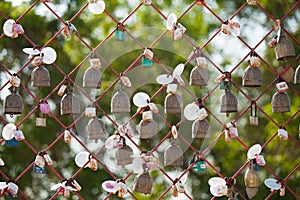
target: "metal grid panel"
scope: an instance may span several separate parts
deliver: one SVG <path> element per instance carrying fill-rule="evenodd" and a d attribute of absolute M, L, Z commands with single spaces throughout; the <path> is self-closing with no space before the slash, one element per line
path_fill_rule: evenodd
<path fill-rule="evenodd" d="M 21 88 L 23 99 L 28 98 L 34 102 L 31 110 L 19 117 L 17 121 L 17 128 L 33 123 L 32 119 L 38 109 L 38 104 L 41 99 L 48 100 L 57 99 L 56 94 L 61 85 L 68 81 L 74 88 L 86 104 L 93 104 L 104 117 L 106 121 L 114 126 L 110 134 L 119 126 L 121 121 L 125 124 L 129 124 L 140 119 L 140 113 L 132 111 L 131 116 L 121 120 L 121 116 L 115 116 L 107 112 L 108 109 L 102 107 L 101 102 L 110 100 L 113 90 L 120 80 L 120 74 L 127 75 L 133 79 L 131 72 L 140 67 L 143 49 L 147 47 L 144 41 L 141 41 L 141 37 L 136 37 L 134 31 L 126 28 L 126 23 L 133 18 L 142 13 L 141 9 L 152 9 L 152 15 L 158 15 L 163 22 L 167 17 L 154 1 L 150 6 L 143 5 L 143 1 L 139 3 L 120 22 L 108 5 L 101 17 L 107 19 L 107 23 L 122 28 L 126 33 L 126 43 L 142 51 L 130 53 L 127 59 L 133 60 L 129 66 L 116 67 L 114 63 L 103 55 L 104 49 L 101 48 L 113 39 L 116 28 L 112 28 L 110 33 L 103 37 L 102 41 L 93 42 L 84 36 L 80 35 L 81 16 L 87 12 L 88 3 L 78 7 L 77 12 L 70 16 L 68 21 L 77 25 L 79 29 L 79 34 L 72 34 L 72 42 L 85 56 L 73 69 L 62 66 L 67 63 L 54 62 L 49 72 L 57 74 L 56 78 L 51 74 L 53 80 L 48 95 L 41 97 L 37 91 L 32 89 L 22 80 Z M 191 158 L 194 154 L 199 153 L 211 170 L 221 177 L 230 176 L 228 183 L 233 179 L 243 176 L 243 171 L 247 168 L 249 161 L 239 164 L 237 168 L 232 169 L 231 175 L 223 173 L 209 157 L 210 153 L 215 154 L 214 147 L 219 145 L 230 149 L 229 143 L 223 142 L 227 121 L 238 124 L 245 118 L 250 110 L 251 103 L 255 104 L 262 117 L 274 123 L 271 130 L 287 127 L 291 121 L 295 119 L 300 111 L 296 104 L 290 114 L 283 117 L 284 121 L 279 122 L 273 119 L 272 114 L 264 107 L 267 102 L 263 97 L 271 93 L 278 78 L 277 73 L 269 62 L 258 54 L 267 72 L 275 77 L 273 81 L 265 84 L 263 88 L 255 96 L 241 86 L 238 78 L 241 67 L 252 51 L 260 52 L 259 49 L 275 30 L 274 26 L 269 26 L 263 36 L 253 45 L 249 45 L 249 38 L 237 37 L 234 44 L 242 45 L 242 49 L 248 49 L 248 53 L 237 60 L 228 71 L 233 77 L 229 79 L 233 86 L 234 93 L 238 95 L 240 105 L 238 114 L 226 118 L 222 115 L 215 113 L 215 100 L 221 95 L 218 91 L 219 85 L 211 81 L 204 95 L 196 92 L 189 86 L 180 86 L 181 94 L 189 96 L 187 103 L 201 99 L 210 116 L 210 122 L 216 126 L 214 130 L 216 134 L 204 145 L 205 141 L 200 144 L 190 139 L 183 127 L 186 120 L 182 115 L 178 121 L 158 113 L 156 117 L 165 123 L 165 127 L 168 127 L 165 136 L 155 143 L 151 142 L 150 149 L 134 138 L 126 138 L 137 152 L 145 150 L 154 152 L 166 147 L 166 141 L 172 137 L 171 127 L 174 123 L 179 131 L 179 136 L 182 146 L 187 146 L 187 153 L 183 154 Z M 111 170 L 102 156 L 103 152 L 107 151 L 103 143 L 93 151 L 79 133 L 80 125 L 84 119 L 84 112 L 73 117 L 72 121 L 58 114 L 59 107 L 57 104 L 56 111 L 49 114 L 51 126 L 57 126 L 61 130 L 70 129 L 73 140 L 82 148 L 93 154 L 99 164 L 112 179 L 132 180 L 135 175 L 125 170 L 119 174 L 115 171 Z M 114 77 L 114 81 L 108 84 L 99 95 L 94 95 L 82 88 L 77 79 L 80 73 L 85 67 L 92 52 L 98 57 L 106 68 L 103 73 Z M 39 44 L 44 47 L 49 46 L 57 46 L 61 36 L 66 19 L 62 19 L 57 9 L 49 3 L 44 3 L 37 0 L 31 4 L 23 14 L 17 17 L 16 22 L 21 24 L 31 12 L 41 6 L 61 25 L 59 30 L 52 30 L 46 42 L 36 41 L 32 33 L 27 32 L 19 37 L 18 41 L 22 40 L 22 44 L 33 47 Z M 197 1 L 191 3 L 186 9 L 179 9 L 181 13 L 178 18 L 178 22 L 183 22 L 189 31 L 189 23 L 184 21 L 186 15 L 195 14 L 201 6 L 201 11 L 213 20 L 219 21 L 220 27 L 226 20 L 222 19 L 224 14 L 215 12 L 208 3 Z M 160 45 L 177 43 L 169 38 L 169 31 L 161 29 L 159 33 L 148 43 L 148 47 L 154 49 L 154 57 L 155 67 L 166 73 L 171 73 L 172 68 L 166 67 L 165 58 L 160 57 L 158 52 Z M 55 135 L 49 136 L 53 138 L 51 143 L 47 144 L 38 143 L 34 141 L 24 140 L 21 147 L 28 153 L 35 155 L 42 149 L 47 152 L 60 153 L 57 145 L 66 145 L 61 142 L 64 136 L 63 130 Z M 0 170 L 3 181 L 12 179 L 20 185 L 19 195 L 26 199 L 30 199 L 28 194 L 20 183 L 23 177 L 30 175 L 34 162 L 30 162 L 24 165 L 23 171 L 12 176 L 8 175 L 9 169 Z M 169 175 L 175 170 L 160 166 L 158 174 L 166 178 L 170 183 L 160 191 L 154 191 L 159 194 L 158 199 L 163 199 L 169 196 L 173 184 L 178 180 Z M 299 199 L 299 188 L 289 185 L 289 179 L 298 171 L 300 164 L 291 167 L 290 174 L 284 174 L 284 178 L 281 179 L 289 194 L 296 199 Z M 205 52 L 212 48 L 217 48 L 214 41 L 222 37 L 221 28 L 217 28 L 204 38 L 207 41 L 201 42 L 201 49 Z M 249 142 L 250 137 L 240 137 L 231 142 L 239 146 L 240 151 L 245 154 L 254 141 Z M 164 91 L 166 86 L 161 86 L 156 90 L 140 87 L 151 94 L 151 100 L 155 102 L 165 96 Z M 226 72 L 224 68 L 212 58 L 208 56 L 211 74 L 216 75 Z M 277 131 L 265 135 L 262 144 L 263 149 L 267 148 L 269 144 L 273 142 L 278 143 Z M 48 176 L 53 176 L 61 180 L 66 178 L 59 166 L 54 167 L 49 166 Z M 186 35 L 180 40 L 190 50 L 200 45 L 192 38 Z M 245 1 L 228 19 L 238 18 L 249 6 Z M 298 8 L 300 1 L 290 5 L 290 10 L 280 18 L 281 24 Z M 270 21 L 275 23 L 276 18 L 262 6 L 259 4 L 255 7 L 262 12 Z M 282 175 L 278 175 L 276 167 L 268 164 L 264 167 L 269 174 L 279 179 Z M 18 70 L 16 74 L 28 73 L 31 60 L 26 60 Z M 288 144 L 298 150 L 300 146 L 295 134 L 288 138 Z M 299 92 L 293 84 L 289 84 L 290 96 L 299 97 Z M 185 163 L 186 168 L 181 170 L 179 179 L 191 170 L 195 162 L 190 165 Z M 295 45 L 300 46 L 300 41 L 284 28 L 285 32 Z M 1 63 L 1 70 L 9 76 L 12 76 L 11 67 Z M 287 66 L 281 76 L 297 63 L 299 56 L 298 54 Z M 235 187 L 240 199 L 247 199 L 243 188 Z M 140 90 L 139 85 L 134 84 L 135 80 L 132 80 L 134 85 L 130 88 L 131 95 Z M 83 167 L 71 174 L 72 178 L 76 179 L 84 171 Z M 9 80 L 1 85 L 0 91 L 4 92 L 8 88 Z M 12 17 L 1 11 L 3 21 Z M 192 199 L 198 199 L 185 192 L 185 198 Z M 185 54 L 185 65 L 187 69 L 190 62 Z M 130 198 L 137 199 L 139 198 L 130 190 Z M 0 116 L 2 123 L 7 124 L 7 118 Z M 59 193 L 57 192 L 52 194 L 51 199 L 56 199 Z M 274 196 L 275 190 L 265 198 L 270 199 Z M 84 199 L 79 192 L 74 192 L 75 196 Z M 251 133 L 251 126 L 248 130 L 240 130 L 248 134 Z M 102 181 L 100 176 L 98 182 L 92 185 L 98 185 Z M 114 194 L 110 193 L 104 199 L 110 198 Z M 4 40 L 5 36 L 2 32 L 0 39 Z M 188 83 L 188 77 L 183 80 Z M 200 88 L 201 93 L 206 89 Z M 121 49 L 124 44 L 119 43 Z M 86 183 L 81 183 L 84 188 Z M 64 57 L 58 53 L 58 57 Z M 7 163 L 8 167 L 13 163 Z M 2 144 L 6 141 L 1 139 Z"/>

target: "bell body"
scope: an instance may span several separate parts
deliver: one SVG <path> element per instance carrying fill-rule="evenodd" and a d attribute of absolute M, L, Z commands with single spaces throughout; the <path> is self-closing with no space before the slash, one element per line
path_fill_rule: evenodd
<path fill-rule="evenodd" d="M 154 120 L 153 122 L 151 119 L 151 121 L 141 120 L 141 122 L 139 124 L 139 138 L 142 139 L 153 139 L 157 138 L 158 129 L 157 125 Z"/>
<path fill-rule="evenodd" d="M 147 194 L 151 194 L 153 182 L 153 180 L 149 173 L 150 172 L 144 172 L 142 173 L 137 175 L 134 181 L 134 185 L 133 190 L 140 193 Z"/>
<path fill-rule="evenodd" d="M 183 164 L 183 152 L 180 146 L 176 144 L 171 144 L 171 145 L 167 147 L 164 153 L 164 165 L 167 166 L 182 166 Z"/>
<path fill-rule="evenodd" d="M 113 95 L 113 96 L 111 100 L 111 112 L 114 113 L 129 113 L 131 108 L 130 99 L 126 93 L 124 91 L 120 90 Z"/>
<path fill-rule="evenodd" d="M 83 78 L 83 87 L 88 88 L 97 88 L 97 89 L 101 87 L 101 74 L 100 69 L 96 68 L 89 67 L 85 72 Z"/>
<path fill-rule="evenodd" d="M 272 112 L 290 112 L 290 99 L 287 93 L 283 92 L 284 93 L 276 92 L 273 96 L 271 101 L 272 107 Z"/>
<path fill-rule="evenodd" d="M 71 93 L 68 93 L 64 95 L 61 100 L 61 115 L 76 114 L 80 113 L 80 103 L 77 97 Z"/>
<path fill-rule="evenodd" d="M 23 110 L 23 101 L 22 97 L 18 94 L 16 93 L 14 93 L 9 95 L 5 98 L 4 105 L 4 114 L 21 114 Z"/>
<path fill-rule="evenodd" d="M 293 45 L 291 41 L 287 39 L 285 35 L 281 35 L 279 40 L 274 49 L 277 61 L 278 60 L 284 60 L 288 59 L 292 57 L 295 57 L 295 51 Z"/>
<path fill-rule="evenodd" d="M 206 68 L 196 67 L 194 67 L 191 72 L 190 77 L 190 85 L 193 86 L 207 86 L 208 84 L 208 72 Z"/>
<path fill-rule="evenodd" d="M 181 96 L 177 94 L 173 94 L 169 93 L 166 97 L 164 103 L 165 110 L 164 108 L 164 110 L 166 114 L 181 114 L 183 107 L 183 102 Z"/>
<path fill-rule="evenodd" d="M 194 121 L 192 127 L 192 138 L 210 138 L 210 125 L 208 121 L 206 119 L 202 120 L 201 120 L 198 119 Z"/>
<path fill-rule="evenodd" d="M 262 74 L 261 70 L 257 67 L 254 67 L 248 66 L 244 72 L 242 79 L 242 85 L 246 87 L 260 87 L 262 84 Z"/>
<path fill-rule="evenodd" d="M 235 95 L 231 93 L 232 92 L 226 90 L 224 94 L 220 97 L 220 112 L 223 113 L 237 112 L 238 110 L 238 101 Z"/>
<path fill-rule="evenodd" d="M 116 152 L 115 153 L 116 158 L 117 162 L 117 165 L 119 165 L 123 166 L 132 164 L 133 158 L 132 159 L 133 152 L 132 148 L 130 146 L 126 145 L 125 145 L 121 148 L 117 148 Z"/>
<path fill-rule="evenodd" d="M 248 168 L 245 174 L 245 186 L 251 188 L 258 188 L 259 186 L 259 178 L 257 172 L 252 168 Z"/>
<path fill-rule="evenodd" d="M 296 69 L 294 77 L 294 84 L 300 84 L 300 64 Z"/>
<path fill-rule="evenodd" d="M 102 138 L 106 138 L 107 137 L 106 130 L 105 126 L 102 120 L 96 117 L 95 117 L 91 119 L 90 119 L 87 125 L 87 136 L 88 140 L 97 140 Z"/>
<path fill-rule="evenodd" d="M 48 70 L 43 66 L 39 66 L 34 69 L 31 74 L 31 83 L 32 87 L 49 87 L 50 85 L 50 74 Z"/>

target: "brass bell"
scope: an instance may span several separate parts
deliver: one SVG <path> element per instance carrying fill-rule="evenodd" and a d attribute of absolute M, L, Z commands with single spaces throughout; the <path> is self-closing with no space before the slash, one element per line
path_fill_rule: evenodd
<path fill-rule="evenodd" d="M 300 65 L 298 65 L 298 67 L 296 69 L 294 77 L 294 84 L 300 84 Z"/>
<path fill-rule="evenodd" d="M 77 97 L 72 93 L 73 89 L 69 86 L 66 90 L 66 94 L 62 97 L 61 102 L 61 110 L 60 108 L 61 115 L 76 114 L 80 113 L 80 103 Z"/>
<path fill-rule="evenodd" d="M 11 93 L 11 94 L 6 97 L 4 103 L 4 114 L 10 114 L 11 116 L 15 114 L 15 115 L 20 114 L 22 113 L 23 109 L 23 100 L 21 96 L 16 92 L 18 92 L 18 88 L 11 86 L 9 89 Z"/>
<path fill-rule="evenodd" d="M 133 158 L 132 159 L 133 152 L 132 148 L 129 146 L 125 144 L 125 141 L 123 147 L 119 148 L 118 147 L 115 153 L 116 158 L 117 162 L 117 165 L 121 165 L 123 168 L 125 165 L 129 165 L 132 164 Z"/>
<path fill-rule="evenodd" d="M 193 86 L 207 86 L 208 84 L 208 72 L 206 68 L 204 68 L 196 66 L 196 67 L 193 68 L 190 74 L 190 85 Z"/>
<path fill-rule="evenodd" d="M 144 172 L 137 175 L 134 181 L 134 185 L 133 190 L 140 193 L 147 194 L 151 194 L 153 182 L 153 180 L 151 176 L 148 171 L 147 169 L 146 171 L 144 166 Z"/>
<path fill-rule="evenodd" d="M 237 112 L 238 110 L 238 101 L 236 96 L 232 93 L 231 93 L 226 84 L 225 88 L 225 92 L 220 98 L 220 112 L 223 113 Z"/>
<path fill-rule="evenodd" d="M 244 72 L 242 79 L 242 85 L 246 87 L 260 87 L 262 84 L 262 74 L 261 70 L 257 67 L 248 66 Z"/>
<path fill-rule="evenodd" d="M 155 121 L 153 121 L 152 112 L 150 111 L 145 111 L 147 112 L 143 112 L 143 118 L 139 124 L 139 138 L 142 139 L 153 139 L 157 138 L 158 129 L 157 125 Z"/>
<path fill-rule="evenodd" d="M 283 92 L 284 93 L 278 92 L 276 92 L 273 96 L 271 101 L 272 107 L 272 112 L 290 112 L 290 99 L 287 93 Z"/>
<path fill-rule="evenodd" d="M 111 100 L 111 112 L 114 113 L 129 113 L 131 109 L 130 99 L 128 95 L 123 91 L 123 87 L 124 87 L 121 82 L 118 87 L 118 91 L 114 94 Z"/>
<path fill-rule="evenodd" d="M 43 66 L 42 65 L 37 67 L 32 71 L 31 76 L 31 83 L 32 87 L 49 87 L 50 85 L 50 74 L 48 70 Z"/>
<path fill-rule="evenodd" d="M 181 114 L 181 113 L 183 106 L 182 97 L 177 94 L 168 94 L 165 99 L 164 103 L 165 111 L 166 114 Z"/>
<path fill-rule="evenodd" d="M 94 118 L 90 119 L 87 125 L 87 136 L 88 140 L 95 140 L 96 143 L 98 139 L 105 138 L 107 137 L 106 129 L 104 124 L 102 120 L 96 117 L 92 117 Z"/>
<path fill-rule="evenodd" d="M 277 61 L 278 60 L 286 60 L 292 57 L 295 57 L 295 52 L 294 47 L 292 43 L 289 39 L 287 39 L 285 34 L 282 30 L 281 27 L 279 31 L 280 35 L 278 40 L 277 38 L 277 43 L 274 48 Z M 278 35 L 277 36 L 278 38 Z"/>
<path fill-rule="evenodd" d="M 250 160 L 250 165 L 245 174 L 245 175 L 244 179 L 246 188 L 246 192 L 249 198 L 250 199 L 254 197 L 257 194 L 259 185 L 260 183 L 259 178 L 257 173 L 254 169 L 254 165 L 253 160 Z"/>
<path fill-rule="evenodd" d="M 97 89 L 101 87 L 101 72 L 99 68 L 94 68 L 90 67 L 84 72 L 83 81 L 83 87 L 90 88 L 97 88 Z"/>
<path fill-rule="evenodd" d="M 180 146 L 176 144 L 174 139 L 169 146 L 165 149 L 164 156 L 164 165 L 167 166 L 174 166 L 174 167 L 178 166 L 182 166 L 183 164 L 183 152 Z"/>
<path fill-rule="evenodd" d="M 192 125 L 192 138 L 210 138 L 210 125 L 208 121 L 206 119 L 202 120 L 197 119 L 197 120 L 194 121 Z"/>

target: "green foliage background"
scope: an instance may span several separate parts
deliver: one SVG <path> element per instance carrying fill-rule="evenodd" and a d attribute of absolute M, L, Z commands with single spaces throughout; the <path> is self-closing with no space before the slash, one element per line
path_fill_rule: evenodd
<path fill-rule="evenodd" d="M 276 137 L 263 151 L 268 166 L 279 176 L 285 178 L 300 162 L 300 149 L 290 141 L 283 141 Z M 246 161 L 246 151 L 235 139 L 228 143 L 222 138 L 208 154 L 207 158 L 224 176 L 231 177 Z M 49 13 L 38 13 L 45 6 L 39 1 L 37 7 L 29 12 L 20 22 L 27 34 L 36 44 L 43 45 L 64 25 Z M 73 21 L 80 35 L 90 46 L 95 47 L 109 34 L 115 29 L 116 25 L 106 14 L 92 15 L 87 9 Z M 191 11 L 179 21 L 187 28 L 186 34 L 201 47 L 222 24 L 218 21 L 201 6 L 194 6 Z M 104 45 L 98 49 L 97 53 L 103 57 L 118 73 L 122 72 L 142 53 L 142 49 L 135 44 L 127 36 L 127 41 L 123 43 L 115 42 L 113 38 L 109 38 L 109 45 Z M 56 63 L 64 72 L 69 73 L 76 66 L 89 54 L 90 50 L 82 45 L 78 38 L 74 36 L 67 41 L 61 34 L 48 45 L 57 51 L 58 57 Z M 145 46 L 150 45 L 154 38 L 164 31 L 165 27 L 164 21 L 151 7 L 143 6 L 135 15 L 136 20 L 125 25 L 128 30 L 138 34 L 143 40 Z M 245 41 L 255 45 L 261 32 L 266 33 L 273 27 L 273 21 L 267 17 L 256 7 L 247 6 L 238 16 L 237 20 L 241 25 L 241 36 Z M 225 36 L 218 36 L 219 40 L 228 40 L 218 45 L 214 42 L 206 46 L 203 51 L 213 59 L 222 70 L 231 70 L 247 54 L 242 55 L 238 48 L 247 49 L 244 45 L 234 46 L 239 39 Z M 47 117 L 47 128 L 36 128 L 34 114 L 19 127 L 25 134 L 27 140 L 36 150 L 43 150 L 64 131 L 52 117 Z M 0 147 L 0 155 L 7 165 L 0 169 L 11 178 L 17 177 L 34 160 L 35 156 L 32 151 L 21 141 L 17 147 L 9 147 L 3 143 Z M 49 168 L 46 174 L 41 175 L 31 172 L 26 174 L 18 183 L 21 189 L 32 199 L 48 199 L 55 193 L 50 190 L 50 186 L 60 181 Z M 263 144 L 276 133 L 277 127 L 259 112 L 259 127 L 249 126 L 247 113 L 237 123 L 241 140 L 248 146 L 258 143 Z M 153 47 L 155 57 L 165 65 L 174 68 L 179 62 L 186 62 L 187 57 L 192 50 L 191 46 L 185 44 L 184 40 L 172 41 L 168 33 L 163 41 Z M 27 56 L 22 52 L 22 48 L 32 46 L 20 35 L 16 40 L 6 37 L 0 38 L 0 62 L 13 73 L 27 62 Z M 80 194 L 86 199 L 102 199 L 107 193 L 102 190 L 101 183 L 112 178 L 106 171 L 101 168 L 95 172 L 85 168 L 76 178 L 83 188 Z M 78 169 L 73 160 L 78 150 L 60 141 L 49 152 L 55 162 L 53 167 L 61 174 L 66 177 L 72 176 Z M 195 199 L 211 199 L 207 180 L 217 174 L 209 167 L 205 172 L 199 173 L 190 171 L 186 185 L 187 192 Z M 291 101 L 291 112 L 284 114 L 272 113 L 270 101 L 276 89 L 271 89 L 258 101 L 258 105 L 280 125 L 299 110 L 300 97 L 289 89 L 288 93 Z M 64 79 L 63 75 L 52 65 L 47 66 L 51 75 L 51 87 L 39 89 L 30 86 L 30 74 L 33 68 L 30 64 L 20 75 L 23 84 L 27 86 L 33 94 L 42 99 Z M 253 99 L 268 85 L 274 80 L 275 76 L 266 65 L 262 64 L 261 69 L 263 73 L 263 87 L 252 89 L 241 87 L 241 76 L 248 63 L 243 63 L 232 73 L 232 78 L 241 89 Z M 208 6 L 224 20 L 230 17 L 245 2 L 240 0 L 206 0 Z M 275 19 L 282 18 L 297 0 L 260 0 L 260 5 L 266 9 Z M 62 1 L 55 0 L 52 4 L 62 19 L 69 20 L 87 2 L 82 0 L 72 1 L 68 0 Z M 130 0 L 106 1 L 106 10 L 120 21 L 139 4 Z M 173 11 L 178 17 L 192 2 L 191 0 L 183 1 L 158 1 L 152 1 L 166 16 Z M 171 183 L 165 179 L 160 171 L 154 171 L 150 173 L 154 180 L 153 193 L 147 196 L 135 193 L 139 199 L 157 199 L 160 195 Z M 16 19 L 35 1 L 25 2 L 18 6 L 14 6 L 9 2 L 0 0 L 0 11 L 12 19 Z M 300 27 L 299 23 L 300 11 L 297 7 L 294 12 L 288 16 L 283 23 L 285 28 L 296 38 L 300 39 Z M 208 146 L 223 130 L 222 126 L 213 118 L 209 117 L 212 138 L 201 141 L 193 141 L 192 145 L 201 151 Z M 219 98 L 221 94 L 218 90 L 204 103 L 222 122 L 227 123 L 235 118 L 238 114 L 232 114 L 228 119 L 219 113 Z M 267 43 L 276 33 L 274 32 L 258 47 L 257 52 L 274 68 L 281 64 L 276 61 L 273 49 L 268 48 Z M 212 80 L 220 73 L 210 64 L 209 68 L 210 82 L 208 87 L 198 88 L 189 87 L 197 97 L 204 97 L 215 85 Z M 87 91 L 98 97 L 117 77 L 104 64 L 101 91 Z M 269 194 L 269 190 L 263 185 L 263 180 L 273 176 L 263 167 L 258 173 L 261 181 L 258 194 L 253 199 L 262 200 Z M 25 91 L 21 90 L 25 107 L 22 116 L 17 117 L 15 123 L 18 124 L 37 104 Z M 298 130 L 299 124 L 299 113 L 286 127 L 290 137 L 299 142 Z M 61 117 L 59 111 L 60 98 L 55 93 L 49 100 L 56 107 L 53 113 L 66 124 L 71 124 L 73 119 L 69 117 Z M 143 149 L 147 150 L 152 147 L 170 131 L 162 122 L 156 121 L 161 128 L 159 138 L 149 143 L 139 143 Z M 298 170 L 286 183 L 300 196 L 299 178 L 300 172 Z M 99 101 L 99 105 L 105 112 L 110 113 L 110 99 L 114 91 L 110 91 L 104 98 Z M 151 97 L 160 86 L 156 84 L 148 84 L 135 89 L 139 91 L 146 91 Z M 239 99 L 239 111 L 243 110 L 250 103 L 236 89 L 232 89 Z M 185 138 L 190 138 L 192 121 L 183 123 L 182 133 Z M 84 131 L 81 126 L 77 126 L 72 131 L 79 135 L 84 143 L 88 144 Z M 245 194 L 243 171 L 237 178 L 237 188 Z M 193 157 L 193 152 L 188 148 L 184 155 L 185 164 L 183 169 L 188 166 L 188 161 Z M 72 78 L 78 80 L 82 77 L 83 71 L 89 66 L 86 61 L 79 71 Z M 157 75 L 162 72 L 159 66 L 147 69 L 151 75 Z M 9 75 L 1 68 L 1 87 L 5 84 Z M 178 93 L 184 96 L 184 106 L 192 101 L 181 88 Z M 184 79 L 189 81 L 189 75 L 192 65 L 187 65 L 183 74 Z M 114 172 L 116 176 L 121 178 L 130 171 L 119 169 Z M 155 97 L 154 102 L 163 105 L 164 92 Z M 106 124 L 109 135 L 113 134 L 115 129 L 108 120 Z M 108 158 L 113 159 L 114 154 L 104 153 L 99 154 L 100 159 Z M 132 188 L 135 175 L 127 180 L 127 185 Z M 179 174 L 182 169 L 167 169 L 167 172 Z M 284 199 L 295 199 L 287 190 Z M 300 50 L 300 46 L 293 42 L 297 56 Z M 178 117 L 168 118 L 174 124 L 179 121 Z M 147 27 L 155 28 L 161 32 L 146 31 Z M 159 149 L 157 153 L 163 161 L 163 151 Z M 87 99 L 82 96 L 82 111 Z M 291 83 L 292 87 L 299 92 L 299 86 Z M 82 118 L 78 123 L 82 125 L 88 121 Z M 132 122 L 136 124 L 141 120 L 139 116 Z M 3 107 L 4 94 L 0 94 L 2 99 L 0 107 Z M 300 62 L 296 61 L 293 65 L 294 70 Z M 0 16 L 0 25 L 6 20 Z M 172 199 L 170 193 L 163 199 Z M 271 199 L 280 199 L 276 193 Z M 135 113 L 136 109 L 133 105 L 131 114 Z M 117 195 L 113 195 L 110 199 L 117 199 Z M 5 124 L 1 120 L 0 129 Z M 181 146 L 187 145 L 180 141 Z M 93 145 L 96 150 L 100 147 Z M 75 194 L 71 199 L 76 199 Z M 6 91 L 7 87 L 0 92 Z"/>

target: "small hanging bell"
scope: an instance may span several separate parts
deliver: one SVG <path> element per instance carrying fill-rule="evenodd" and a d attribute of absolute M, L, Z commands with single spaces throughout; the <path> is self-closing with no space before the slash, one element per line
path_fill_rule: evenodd
<path fill-rule="evenodd" d="M 150 111 L 147 111 L 143 112 L 143 118 L 139 124 L 139 138 L 142 139 L 153 139 L 157 138 L 158 128 L 156 122 L 154 121 L 153 120 L 152 112 Z"/>
<path fill-rule="evenodd" d="M 196 67 L 193 68 L 190 74 L 190 85 L 193 86 L 207 86 L 208 84 L 208 80 L 209 80 L 208 76 L 208 72 L 206 68 L 204 68 L 196 66 Z"/>
<path fill-rule="evenodd" d="M 197 120 L 194 121 L 192 125 L 192 138 L 210 138 L 210 125 L 208 121 L 206 119 L 202 120 L 197 119 Z"/>
<path fill-rule="evenodd" d="M 277 35 L 277 43 L 275 46 L 274 51 L 275 51 L 276 59 L 280 61 L 281 60 L 286 60 L 290 58 L 295 57 L 295 52 L 294 47 L 292 43 L 289 39 L 287 39 L 285 34 L 284 31 L 280 28 Z"/>
<path fill-rule="evenodd" d="M 164 104 L 165 110 L 164 108 L 165 114 L 181 114 L 183 107 L 183 102 L 181 96 L 180 97 L 177 93 L 176 95 L 177 85 L 175 84 L 169 84 L 167 88 L 167 92 L 168 94 L 165 99 Z"/>
<path fill-rule="evenodd" d="M 174 167 L 178 166 L 182 166 L 183 164 L 183 152 L 180 146 L 176 144 L 175 145 L 176 140 L 173 140 L 169 146 L 165 149 L 164 156 L 164 165 L 167 166 L 174 166 Z"/>
<path fill-rule="evenodd" d="M 88 88 L 94 88 L 99 89 L 101 86 L 101 72 L 99 68 L 94 67 L 94 65 L 91 65 L 89 68 L 88 67 L 84 73 L 83 80 L 83 87 Z"/>
<path fill-rule="evenodd" d="M 73 89 L 69 86 L 66 90 L 66 94 L 62 97 L 61 102 L 61 110 L 60 108 L 61 115 L 77 114 L 80 113 L 80 103 L 77 97 L 72 93 Z"/>
<path fill-rule="evenodd" d="M 286 112 L 290 112 L 290 100 L 288 94 L 284 92 L 283 93 L 279 92 L 277 92 L 273 95 L 271 103 L 272 105 L 272 112 L 282 112 L 280 113 Z"/>
<path fill-rule="evenodd" d="M 151 194 L 153 182 L 153 180 L 151 176 L 148 171 L 148 170 L 145 169 L 145 166 L 144 168 L 144 172 L 137 175 L 134 181 L 134 185 L 133 190 L 137 192 L 142 193 L 148 195 L 146 194 Z"/>
<path fill-rule="evenodd" d="M 236 96 L 232 93 L 231 92 L 228 88 L 227 83 L 225 87 L 225 92 L 220 98 L 220 112 L 223 113 L 237 112 L 238 110 L 238 101 Z"/>
<path fill-rule="evenodd" d="M 107 137 L 106 129 L 104 124 L 102 120 L 96 117 L 92 117 L 94 118 L 90 119 L 87 125 L 87 136 L 88 140 L 95 140 L 96 143 L 98 139 L 105 138 Z"/>
<path fill-rule="evenodd" d="M 131 147 L 127 145 L 126 146 L 125 140 L 124 138 L 123 146 L 121 148 L 117 148 L 116 152 L 115 153 L 116 158 L 117 162 L 117 165 L 121 165 L 123 168 L 125 165 L 129 165 L 132 164 L 133 160 L 132 155 L 133 157 L 133 151 Z"/>
<path fill-rule="evenodd" d="M 257 67 L 254 67 L 250 65 L 251 66 L 248 66 L 244 72 L 242 79 L 242 85 L 246 87 L 260 87 L 262 84 L 262 74 L 261 70 Z"/>
<path fill-rule="evenodd" d="M 6 97 L 4 103 L 4 114 L 17 115 L 22 113 L 23 111 L 23 100 L 21 96 L 16 92 L 18 92 L 18 88 L 11 86 L 9 89 L 11 93 L 11 94 Z"/>
<path fill-rule="evenodd" d="M 31 83 L 32 87 L 49 87 L 50 85 L 50 74 L 48 70 L 43 66 L 42 65 L 37 67 L 32 71 L 31 76 Z"/>
<path fill-rule="evenodd" d="M 298 65 L 298 67 L 296 69 L 294 77 L 294 84 L 300 84 L 300 65 Z"/>
<path fill-rule="evenodd" d="M 259 185 L 259 178 L 257 173 L 254 169 L 254 165 L 253 160 L 250 160 L 250 164 L 248 169 L 247 170 L 245 174 L 244 181 L 245 179 L 246 192 L 249 198 L 250 199 L 251 199 L 257 194 Z"/>
<path fill-rule="evenodd" d="M 128 95 L 123 91 L 123 87 L 124 87 L 121 82 L 118 86 L 118 90 L 113 96 L 111 100 L 111 112 L 114 113 L 129 113 L 131 109 L 130 99 Z"/>

